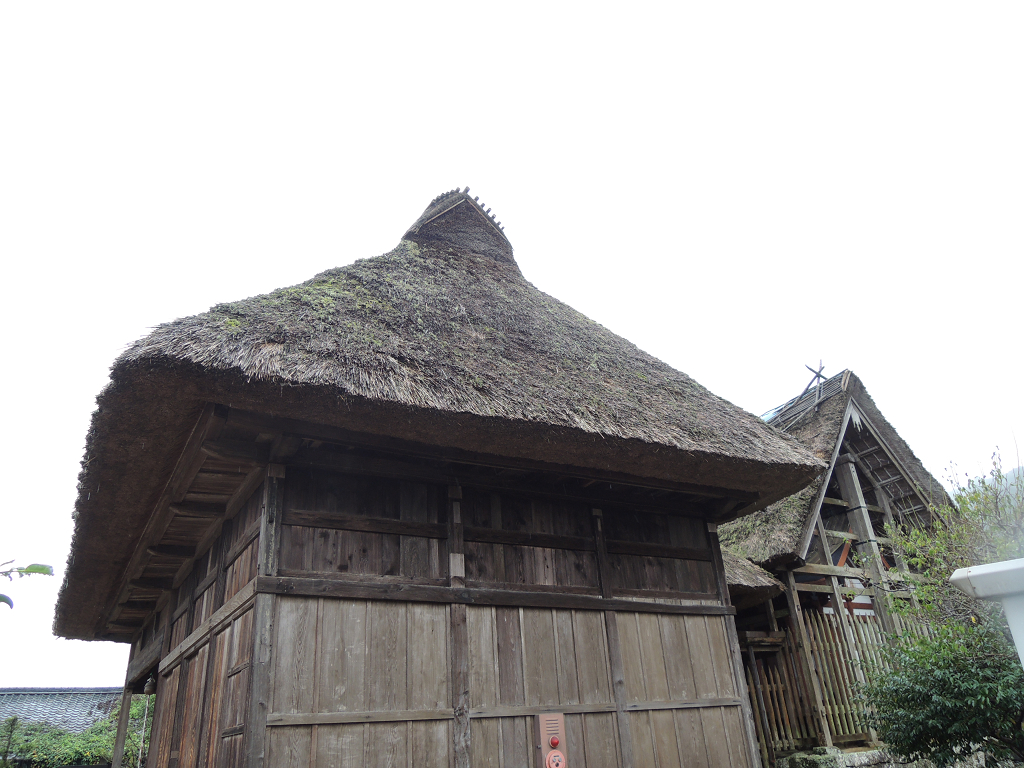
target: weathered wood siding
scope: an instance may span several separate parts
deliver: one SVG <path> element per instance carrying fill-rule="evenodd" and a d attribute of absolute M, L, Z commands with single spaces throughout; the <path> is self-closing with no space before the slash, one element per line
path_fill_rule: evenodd
<path fill-rule="evenodd" d="M 158 738 L 149 765 L 164 768 L 391 766 L 524 768 L 535 764 L 534 714 L 564 712 L 568 753 L 573 766 L 752 766 L 729 630 L 714 542 L 703 520 L 635 506 L 594 503 L 517 490 L 479 488 L 288 467 L 272 473 L 192 568 L 178 592 L 161 669 Z"/>

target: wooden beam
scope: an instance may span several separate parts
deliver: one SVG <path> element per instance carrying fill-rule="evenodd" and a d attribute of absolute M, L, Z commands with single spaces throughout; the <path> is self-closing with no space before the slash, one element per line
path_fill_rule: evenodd
<path fill-rule="evenodd" d="M 503 469 L 514 468 L 608 483 L 620 483 L 637 487 L 672 490 L 687 494 L 714 498 L 731 497 L 744 501 L 757 501 L 759 493 L 683 482 L 654 480 L 616 472 L 603 472 L 555 463 L 476 453 L 454 448 L 441 448 L 399 439 L 357 432 L 327 425 L 270 416 L 231 408 L 228 414 L 228 423 L 255 427 L 265 432 L 278 432 L 336 444 L 371 447 L 407 457 Z"/>
<path fill-rule="evenodd" d="M 415 522 L 386 518 L 373 518 L 356 515 L 347 515 L 299 510 L 289 510 L 283 513 L 282 525 L 320 528 L 413 536 L 439 539 L 448 538 L 448 526 L 444 524 Z"/>
<path fill-rule="evenodd" d="M 210 519 L 223 518 L 226 513 L 226 505 L 217 503 L 191 502 L 183 502 L 169 505 L 170 512 L 175 515 L 188 518 L 197 518 Z"/>
<path fill-rule="evenodd" d="M 201 450 L 202 442 L 217 437 L 226 420 L 227 409 L 210 403 L 205 406 L 190 435 L 161 494 L 124 572 L 121 583 L 117 590 L 117 597 L 109 610 L 114 611 L 117 605 L 127 599 L 128 583 L 131 579 L 141 576 L 146 563 L 151 556 L 147 551 L 148 547 L 159 543 L 174 516 L 169 509 L 170 504 L 180 502 L 206 459 Z"/>
<path fill-rule="evenodd" d="M 129 588 L 159 591 L 169 590 L 173 588 L 173 578 L 149 578 L 143 577 L 141 578 L 132 579 L 128 582 Z"/>
<path fill-rule="evenodd" d="M 195 546 L 167 545 L 153 545 L 146 548 L 148 553 L 156 557 L 161 557 L 173 559 L 188 559 L 195 556 Z"/>
<path fill-rule="evenodd" d="M 375 583 L 342 579 L 279 577 L 258 577 L 255 590 L 261 593 L 377 600 L 527 607 L 576 609 L 581 610 L 607 610 L 688 615 L 735 615 L 733 606 L 689 604 L 682 605 L 562 593 L 415 585 L 392 581 Z"/>
<path fill-rule="evenodd" d="M 803 573 L 824 576 L 834 576 L 847 577 L 861 579 L 867 579 L 870 575 L 866 569 L 843 566 L 838 566 L 815 564 L 808 564 L 791 570 L 794 573 Z"/>
<path fill-rule="evenodd" d="M 127 736 L 127 730 L 130 723 L 130 714 L 132 694 L 131 686 L 126 685 L 123 691 L 121 701 L 115 740 L 112 752 L 112 768 L 121 768 L 123 759 L 123 755 Z"/>
<path fill-rule="evenodd" d="M 875 588 L 873 603 L 882 628 L 889 633 L 897 630 L 887 602 L 888 598 L 885 587 L 887 580 L 871 519 L 867 510 L 853 456 L 843 456 L 837 463 L 835 471 L 839 482 L 844 501 L 850 504 L 849 517 L 853 531 L 860 541 L 857 546 L 858 552 L 868 561 L 864 576 L 871 579 Z"/>
<path fill-rule="evenodd" d="M 218 460 L 236 462 L 254 465 L 265 464 L 269 461 L 270 455 L 269 447 L 245 441 L 207 440 L 202 445 L 201 450 L 208 456 Z"/>
<path fill-rule="evenodd" d="M 166 629 L 162 629 L 145 648 L 133 655 L 126 672 L 126 687 L 133 687 L 145 675 L 156 666 L 160 659 L 163 646 Z"/>
<path fill-rule="evenodd" d="M 158 670 L 161 675 L 166 675 L 181 661 L 208 641 L 211 634 L 217 632 L 247 610 L 256 596 L 256 582 L 251 581 L 192 632 L 174 648 L 169 650 L 160 661 Z"/>

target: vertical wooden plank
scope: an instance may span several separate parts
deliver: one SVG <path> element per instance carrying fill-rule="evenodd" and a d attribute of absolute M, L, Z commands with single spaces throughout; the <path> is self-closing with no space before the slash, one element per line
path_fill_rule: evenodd
<path fill-rule="evenodd" d="M 727 732 L 725 722 L 723 718 L 722 708 L 716 707 L 699 709 L 700 717 L 703 728 L 705 745 L 709 761 L 710 768 L 732 768 Z"/>
<path fill-rule="evenodd" d="M 573 767 L 587 768 L 583 721 L 583 715 L 565 714 L 564 719 L 566 735 L 567 749 L 563 751 L 571 758 Z"/>
<path fill-rule="evenodd" d="M 558 664 L 558 679 L 559 701 L 564 704 L 575 704 L 581 702 L 580 695 L 575 644 L 573 634 L 573 622 L 572 611 L 564 610 L 553 610 L 557 646 Z M 582 720 L 579 725 L 582 730 Z"/>
<path fill-rule="evenodd" d="M 178 765 L 182 768 L 194 768 L 198 765 L 199 749 L 200 720 L 202 713 L 202 699 L 206 686 L 207 659 L 211 648 L 207 644 L 198 650 L 189 666 L 185 694 L 185 708 Z"/>
<path fill-rule="evenodd" d="M 270 576 L 277 575 L 280 554 L 281 522 L 283 507 L 283 500 L 285 469 L 283 465 L 271 464 L 267 468 L 268 474 L 264 487 L 264 501 L 261 522 L 259 566 L 259 575 Z"/>
<path fill-rule="evenodd" d="M 761 729 L 764 736 L 763 743 L 767 760 L 770 764 L 774 765 L 775 760 L 774 745 L 764 700 L 764 693 L 752 645 L 748 647 L 749 664 L 748 669 L 750 670 L 761 722 Z"/>
<path fill-rule="evenodd" d="M 630 740 L 633 756 L 633 768 L 657 768 L 650 715 L 650 711 L 626 712 L 630 730 Z"/>
<path fill-rule="evenodd" d="M 498 530 L 502 529 L 502 518 L 501 495 L 497 493 L 491 493 L 489 498 L 490 502 L 490 523 L 491 527 Z M 505 549 L 503 545 L 494 545 L 494 579 L 498 582 L 503 582 L 507 581 L 505 569 Z"/>
<path fill-rule="evenodd" d="M 156 754 L 156 768 L 167 768 L 172 758 L 172 752 L 177 752 L 178 745 L 172 738 L 175 722 L 175 714 L 178 710 L 177 703 L 182 678 L 181 674 L 182 666 L 180 665 L 173 669 L 171 673 L 166 678 L 162 678 L 164 687 L 163 694 L 165 698 L 165 715 L 162 719 Z M 173 760 L 177 760 L 176 754 Z"/>
<path fill-rule="evenodd" d="M 469 686 L 471 707 L 493 706 L 498 703 L 497 661 L 493 642 L 495 630 L 493 619 L 493 609 L 489 606 L 468 606 L 467 611 L 467 632 L 469 640 Z"/>
<path fill-rule="evenodd" d="M 676 728 L 676 733 L 680 754 L 682 758 L 681 764 L 688 767 L 693 766 L 697 768 L 710 768 L 709 760 L 700 709 L 684 709 L 673 712 Z"/>
<path fill-rule="evenodd" d="M 597 703 L 609 703 L 615 701 L 612 694 L 611 677 L 604 612 L 591 611 L 573 611 L 573 622 L 576 656 L 576 671 L 581 702 L 586 704 Z"/>
<path fill-rule="evenodd" d="M 608 658 L 611 671 L 612 691 L 616 706 L 616 721 L 618 729 L 620 751 L 625 765 L 634 765 L 634 756 L 629 719 L 626 710 L 627 698 L 623 665 L 622 648 L 619 636 L 616 612 L 612 611 L 605 611 L 608 649 Z"/>
<path fill-rule="evenodd" d="M 278 597 L 277 620 L 275 628 L 271 699 L 273 712 L 290 713 L 307 713 L 313 711 L 313 695 L 316 688 L 314 671 L 316 634 L 317 598 L 301 597 Z"/>
<path fill-rule="evenodd" d="M 267 594 L 258 594 L 255 599 L 253 610 L 253 646 L 250 673 L 249 707 L 246 722 L 244 751 L 246 768 L 261 768 L 264 764 L 266 745 L 266 726 L 270 694 L 272 651 L 272 641 L 274 625 L 275 596 Z"/>
<path fill-rule="evenodd" d="M 507 706 L 524 706 L 525 700 L 522 672 L 523 666 L 519 610 L 515 608 L 497 607 L 495 611 L 497 659 L 498 663 L 498 703 Z M 523 756 L 529 754 L 528 748 L 525 718 L 501 718 L 500 735 L 504 766 L 508 767 L 523 764 Z"/>
<path fill-rule="evenodd" d="M 123 691 L 121 701 L 115 740 L 112 753 L 112 768 L 121 768 L 127 731 L 130 720 L 130 713 L 132 693 L 130 686 L 126 685 Z M 134 646 L 129 657 L 129 664 L 134 653 Z"/>
<path fill-rule="evenodd" d="M 612 573 L 612 566 L 607 551 L 603 526 L 603 513 L 601 509 L 592 509 L 593 531 L 596 546 L 599 580 L 602 596 L 608 598 L 612 596 L 612 582 L 614 577 Z"/>
<path fill-rule="evenodd" d="M 367 610 L 369 615 L 368 628 L 367 666 L 365 677 L 368 710 L 375 711 L 401 710 L 408 708 L 408 661 L 407 604 L 370 601 Z"/>
<path fill-rule="evenodd" d="M 644 678 L 644 668 L 636 619 L 636 614 L 621 612 L 617 614 L 617 624 L 620 646 L 624 684 L 625 700 L 629 702 L 640 702 L 648 699 Z"/>
<path fill-rule="evenodd" d="M 583 728 L 585 735 L 585 757 L 587 768 L 632 768 L 632 763 L 624 761 L 618 747 L 616 736 L 619 732 L 616 722 L 616 715 L 612 713 L 604 714 L 583 714 Z"/>
<path fill-rule="evenodd" d="M 665 655 L 660 626 L 659 615 L 652 613 L 638 613 L 636 616 L 641 659 L 642 659 L 647 700 L 652 701 L 666 701 L 670 699 Z"/>
<path fill-rule="evenodd" d="M 668 691 L 671 699 L 685 700 L 697 696 L 691 659 L 691 651 L 687 638 L 685 616 L 661 615 L 657 617 L 660 628 L 665 662 Z"/>
<path fill-rule="evenodd" d="M 554 626 L 551 611 L 547 609 L 526 608 L 521 610 L 524 661 L 524 687 L 525 701 L 528 706 L 555 704 L 559 703 L 558 685 L 558 671 L 556 666 Z"/>
<path fill-rule="evenodd" d="M 463 604 L 452 604 L 450 608 L 451 624 L 451 649 L 452 705 L 454 712 L 453 748 L 456 768 L 469 768 L 470 764 L 471 733 L 468 709 L 470 704 L 469 691 L 469 643 L 467 621 L 467 606 Z"/>
<path fill-rule="evenodd" d="M 407 728 L 405 723 L 370 723 L 367 727 L 366 743 L 364 747 L 365 765 L 369 768 L 394 768 L 407 765 L 407 750 L 409 746 L 407 739 Z"/>
<path fill-rule="evenodd" d="M 317 752 L 314 763 L 314 768 L 364 768 L 364 725 L 360 724 L 342 725 L 318 726 Z"/>
<path fill-rule="evenodd" d="M 723 672 L 720 676 L 720 690 L 726 695 L 725 691 L 731 691 L 731 695 L 739 695 L 741 703 L 739 716 L 742 734 L 745 740 L 745 749 L 740 750 L 746 752 L 751 765 L 760 766 L 760 757 L 749 697 L 740 695 L 744 688 L 742 659 L 734 614 L 723 617 L 724 621 L 709 622 L 709 626 L 716 626 L 721 628 L 722 635 L 712 634 L 712 648 L 721 652 L 723 657 L 716 658 L 716 666 Z M 708 524 L 708 537 L 711 547 L 720 600 L 725 605 L 730 605 L 730 599 L 716 524 Z M 724 684 L 726 680 L 732 679 L 730 683 Z"/>
<path fill-rule="evenodd" d="M 311 728 L 307 726 L 294 726 L 296 727 L 273 728 L 269 730 L 267 764 L 276 768 L 309 768 L 310 763 L 311 737 Z"/>
<path fill-rule="evenodd" d="M 320 647 L 320 677 L 315 683 L 319 686 L 318 707 L 320 712 L 364 711 L 368 708 L 365 688 L 366 654 L 368 645 L 367 628 L 367 602 L 360 600 L 323 600 Z M 344 739 L 350 739 L 352 734 L 345 732 Z M 344 735 L 338 732 L 338 738 Z"/>
<path fill-rule="evenodd" d="M 796 641 L 796 655 L 801 665 L 812 706 L 812 720 L 819 746 L 831 747 L 833 743 L 827 721 L 821 688 L 815 672 L 815 666 L 811 649 L 808 642 L 807 634 L 793 572 L 786 570 L 787 586 L 786 597 Z"/>

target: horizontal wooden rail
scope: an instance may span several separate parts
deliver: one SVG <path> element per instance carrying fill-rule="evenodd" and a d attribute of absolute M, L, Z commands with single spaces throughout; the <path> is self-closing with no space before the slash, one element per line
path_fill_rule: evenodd
<path fill-rule="evenodd" d="M 403 535 L 442 539 L 448 536 L 448 526 L 444 524 L 417 522 L 388 518 L 373 518 L 360 516 L 333 514 L 300 510 L 289 510 L 284 513 L 282 524 L 296 526 Z"/>
<path fill-rule="evenodd" d="M 160 654 L 163 644 L 165 629 L 157 633 L 146 647 L 130 661 L 126 674 L 126 687 L 133 685 L 159 661 Z"/>
<path fill-rule="evenodd" d="M 607 540 L 606 545 L 609 554 L 616 554 L 707 561 L 712 561 L 712 554 L 710 549 L 700 549 L 648 543 Z"/>
<path fill-rule="evenodd" d="M 256 580 L 252 580 L 173 649 L 164 658 L 159 664 L 159 674 L 166 675 L 186 657 L 209 640 L 211 635 L 232 621 L 247 610 L 255 598 L 256 592 Z"/>
<path fill-rule="evenodd" d="M 583 551 L 596 551 L 596 541 L 591 537 L 583 537 L 510 531 L 499 529 L 475 527 L 465 527 L 463 535 L 464 541 L 537 547 Z"/>
<path fill-rule="evenodd" d="M 267 727 L 273 727 L 414 721 L 454 719 L 454 712 L 450 709 L 440 710 L 406 710 L 312 713 L 270 713 L 267 717 Z M 550 713 L 573 714 L 591 714 L 616 712 L 616 703 L 599 704 L 560 704 L 533 706 L 492 706 L 471 708 L 468 712 L 470 718 L 481 719 L 530 716 Z M 624 708 L 628 711 L 647 711 L 727 707 L 740 706 L 741 700 L 737 698 L 710 698 L 679 701 L 657 701 L 628 703 Z"/>
<path fill-rule="evenodd" d="M 256 592 L 284 595 L 330 597 L 357 599 L 529 607 L 655 613 L 687 615 L 735 615 L 735 607 L 723 605 L 669 604 L 640 600 L 629 600 L 586 595 L 506 590 L 428 586 L 389 582 L 385 583 L 371 583 L 342 579 L 320 579 L 262 576 L 257 579 Z"/>

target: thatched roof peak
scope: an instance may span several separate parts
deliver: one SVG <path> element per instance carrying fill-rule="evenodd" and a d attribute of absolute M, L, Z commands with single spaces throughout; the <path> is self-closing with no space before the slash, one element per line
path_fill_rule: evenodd
<path fill-rule="evenodd" d="M 464 191 L 458 188 L 435 197 L 422 214 L 405 234 L 405 238 L 419 243 L 439 245 L 444 244 L 467 250 L 505 262 L 515 264 L 512 246 L 495 215 L 475 196 L 471 198 L 467 186 Z"/>

